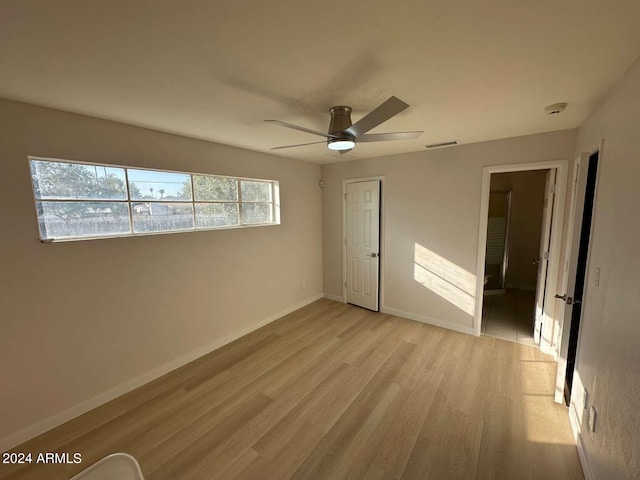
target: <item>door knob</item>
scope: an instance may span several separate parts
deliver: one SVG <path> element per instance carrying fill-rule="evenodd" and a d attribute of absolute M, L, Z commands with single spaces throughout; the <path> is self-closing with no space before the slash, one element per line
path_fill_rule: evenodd
<path fill-rule="evenodd" d="M 531 262 L 534 264 L 539 265 L 541 263 L 539 259 L 535 259 Z"/>
<path fill-rule="evenodd" d="M 563 300 L 567 305 L 577 304 L 581 304 L 582 302 L 581 300 L 572 298 L 572 297 L 566 295 L 561 295 L 555 294 L 555 298 Z"/>
<path fill-rule="evenodd" d="M 375 258 L 379 256 L 379 254 L 377 253 L 372 253 L 367 256 L 374 258 Z"/>

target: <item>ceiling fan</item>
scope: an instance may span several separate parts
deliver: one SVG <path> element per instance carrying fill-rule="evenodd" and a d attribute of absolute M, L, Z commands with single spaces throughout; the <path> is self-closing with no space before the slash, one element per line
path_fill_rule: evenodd
<path fill-rule="evenodd" d="M 306 128 L 277 120 L 265 120 L 265 122 L 274 123 L 289 128 L 325 137 L 328 148 L 341 153 L 346 153 L 355 147 L 356 143 L 416 139 L 424 132 L 422 131 L 401 132 L 370 134 L 366 133 L 410 106 L 396 97 L 392 96 L 372 111 L 352 125 L 350 116 L 352 108 L 348 106 L 334 106 L 329 110 L 331 117 L 328 133 Z M 308 143 L 275 147 L 270 150 L 284 149 L 322 143 L 326 141 Z"/>

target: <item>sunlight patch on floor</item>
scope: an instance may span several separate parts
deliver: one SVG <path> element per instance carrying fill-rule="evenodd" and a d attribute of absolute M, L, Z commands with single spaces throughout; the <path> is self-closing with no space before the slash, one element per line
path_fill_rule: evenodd
<path fill-rule="evenodd" d="M 554 403 L 554 391 L 555 385 L 556 363 L 551 361 L 552 357 L 545 358 L 537 361 L 523 350 L 520 363 L 521 401 L 527 440 L 531 442 L 550 444 L 575 445 L 575 441 L 565 419 L 567 414 L 565 406 Z"/>

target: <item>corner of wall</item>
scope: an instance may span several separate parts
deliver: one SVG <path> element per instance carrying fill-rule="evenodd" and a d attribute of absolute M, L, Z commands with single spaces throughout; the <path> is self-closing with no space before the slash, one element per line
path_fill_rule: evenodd
<path fill-rule="evenodd" d="M 334 301 L 342 303 L 345 303 L 345 300 L 343 296 L 341 295 L 336 295 L 327 293 L 323 293 L 322 296 L 324 298 Z"/>

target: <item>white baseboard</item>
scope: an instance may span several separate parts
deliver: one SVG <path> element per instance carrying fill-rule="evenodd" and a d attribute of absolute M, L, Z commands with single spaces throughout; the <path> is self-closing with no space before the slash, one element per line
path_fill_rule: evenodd
<path fill-rule="evenodd" d="M 322 296 L 324 297 L 324 298 L 338 302 L 345 303 L 344 298 L 343 296 L 336 295 L 325 293 L 324 292 Z"/>
<path fill-rule="evenodd" d="M 590 469 L 587 457 L 580 432 L 580 426 L 574 404 L 571 402 L 569 409 L 569 416 L 570 422 L 577 448 L 581 465 L 585 479 L 586 480 L 592 480 L 593 478 Z"/>
<path fill-rule="evenodd" d="M 472 327 L 466 327 L 431 317 L 407 312 L 390 307 L 382 306 L 380 310 L 381 312 L 413 320 L 451 330 L 475 336 L 478 336 Z"/>
<path fill-rule="evenodd" d="M 150 371 L 136 377 L 78 404 L 55 414 L 24 429 L 0 439 L 0 451 L 4 452 L 64 423 L 154 380 L 161 376 L 203 356 L 257 329 L 322 298 L 323 294 L 318 294 L 275 314 L 208 344 L 200 347 L 180 357 Z"/>

